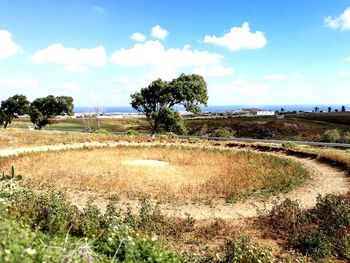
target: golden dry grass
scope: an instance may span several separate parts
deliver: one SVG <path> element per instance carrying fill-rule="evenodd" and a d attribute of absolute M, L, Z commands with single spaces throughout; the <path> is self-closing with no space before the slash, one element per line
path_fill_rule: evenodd
<path fill-rule="evenodd" d="M 142 196 L 146 195 L 155 200 L 172 202 L 187 201 L 207 202 L 208 200 L 224 198 L 233 198 L 264 193 L 274 193 L 290 190 L 294 187 L 302 184 L 308 177 L 308 172 L 298 163 L 286 159 L 245 151 L 204 150 L 173 147 L 118 147 L 112 148 L 73 150 L 57 152 L 30 154 L 15 158 L 8 158 L 2 161 L 2 168 L 9 169 L 11 165 L 15 166 L 17 172 L 23 174 L 26 182 L 30 182 L 44 186 L 53 186 L 60 189 L 64 189 L 95 192 L 103 194 L 114 194 L 130 199 L 137 199 Z M 122 161 L 136 159 L 165 161 L 170 164 L 165 167 L 133 166 L 125 165 Z"/>
<path fill-rule="evenodd" d="M 0 149 L 30 146 L 45 145 L 50 145 L 64 143 L 74 143 L 96 141 L 102 142 L 103 141 L 111 141 L 117 138 L 115 135 L 93 134 L 74 132 L 45 131 L 40 131 L 36 130 L 32 131 L 23 129 L 0 129 Z"/>

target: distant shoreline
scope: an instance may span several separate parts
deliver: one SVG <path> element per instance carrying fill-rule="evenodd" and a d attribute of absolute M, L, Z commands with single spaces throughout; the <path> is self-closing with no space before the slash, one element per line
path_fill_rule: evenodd
<path fill-rule="evenodd" d="M 281 111 L 281 108 L 283 108 L 285 112 L 301 111 L 308 112 L 312 112 L 316 106 L 321 111 L 327 112 L 329 107 L 331 107 L 333 112 L 336 109 L 340 111 L 342 106 L 346 106 L 346 110 L 350 110 L 350 104 L 343 105 L 339 104 L 320 105 L 314 104 L 316 105 L 216 105 L 201 108 L 203 113 L 220 113 L 233 110 L 247 109 L 251 109 L 253 108 L 270 111 Z M 98 107 L 104 114 L 119 115 L 136 115 L 139 113 L 130 106 L 108 106 L 104 107 Z M 86 113 L 93 112 L 94 107 L 80 107 L 78 106 L 73 109 L 76 114 L 82 114 Z M 175 107 L 178 111 L 183 112 L 186 110 L 182 107 Z"/>

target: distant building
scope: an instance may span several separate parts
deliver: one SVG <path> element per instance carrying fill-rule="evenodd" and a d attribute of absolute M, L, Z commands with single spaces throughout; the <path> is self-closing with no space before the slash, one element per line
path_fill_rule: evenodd
<path fill-rule="evenodd" d="M 227 111 L 223 114 L 228 115 L 246 116 L 274 116 L 275 114 L 275 112 L 273 111 L 269 111 L 252 108 L 250 109 L 243 109 Z"/>
<path fill-rule="evenodd" d="M 265 111 L 261 110 L 263 111 L 257 111 L 256 114 L 258 116 L 274 116 L 275 114 L 275 112 L 273 111 Z"/>

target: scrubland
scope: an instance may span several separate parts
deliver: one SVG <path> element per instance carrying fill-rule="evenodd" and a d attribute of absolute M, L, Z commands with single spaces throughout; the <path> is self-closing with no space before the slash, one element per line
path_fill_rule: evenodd
<path fill-rule="evenodd" d="M 302 209 L 297 202 L 287 200 L 277 205 L 269 213 L 263 213 L 257 217 L 235 220 L 224 220 L 220 218 L 201 220 L 195 220 L 190 214 L 185 218 L 172 217 L 162 211 L 162 203 L 180 204 L 190 202 L 211 206 L 216 204 L 209 200 L 222 199 L 229 204 L 251 198 L 269 198 L 269 195 L 302 187 L 309 177 L 309 171 L 299 163 L 284 158 L 282 154 L 290 154 L 325 163 L 337 170 L 349 171 L 350 153 L 344 150 L 314 148 L 289 144 L 281 145 L 206 142 L 143 138 L 139 139 L 106 135 L 37 131 L 8 130 L 0 132 L 0 149 L 39 145 L 65 144 L 79 142 L 128 140 L 135 143 L 147 141 L 174 144 L 168 147 L 157 146 L 147 147 L 142 146 L 70 150 L 55 152 L 33 153 L 1 158 L 0 166 L 3 171 L 0 182 L 0 215 L 2 219 L 0 226 L 0 261 L 7 262 L 128 262 L 325 262 L 348 262 L 350 258 L 350 199 L 348 195 L 328 195 L 317 199 L 315 208 Z M 69 195 L 72 190 L 88 194 L 94 192 L 105 197 L 109 204 L 102 212 L 93 199 L 78 208 Z M 157 160 L 167 162 L 168 166 L 153 166 L 137 167 L 125 165 L 124 160 Z M 138 202 L 137 208 L 127 204 L 127 200 Z M 274 152 L 282 156 L 266 154 L 257 151 Z M 190 148 L 185 145 L 199 145 L 200 149 Z"/>

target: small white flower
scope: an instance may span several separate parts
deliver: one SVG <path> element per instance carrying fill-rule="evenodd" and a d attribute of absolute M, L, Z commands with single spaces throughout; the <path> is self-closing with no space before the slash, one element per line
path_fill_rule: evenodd
<path fill-rule="evenodd" d="M 36 250 L 31 248 L 26 248 L 24 251 L 25 253 L 31 256 L 36 254 Z"/>

